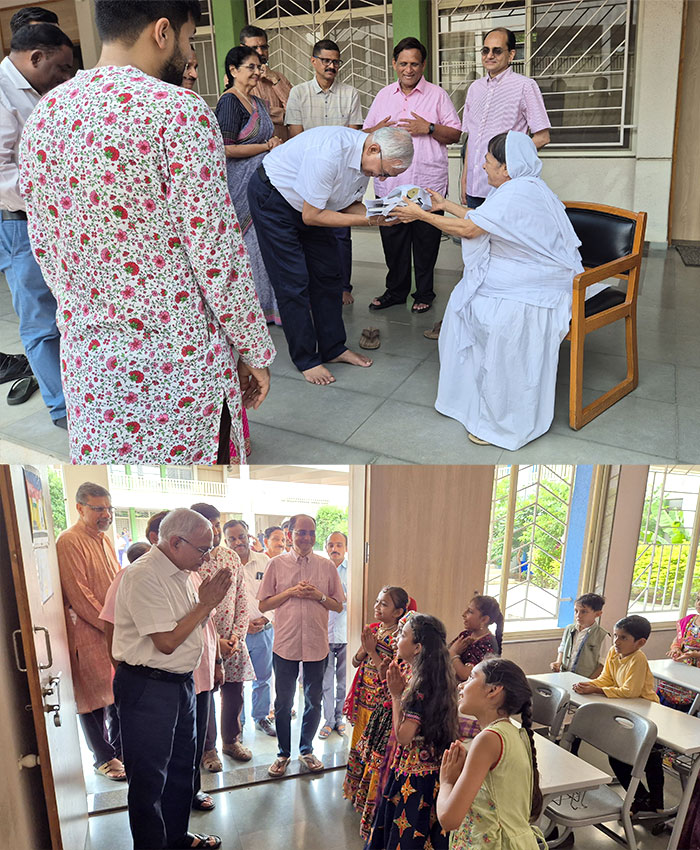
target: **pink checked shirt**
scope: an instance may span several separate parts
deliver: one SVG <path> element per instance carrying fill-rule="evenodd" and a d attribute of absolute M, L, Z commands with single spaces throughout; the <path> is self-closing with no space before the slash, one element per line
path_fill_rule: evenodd
<path fill-rule="evenodd" d="M 286 660 L 319 661 L 328 656 L 328 611 L 319 601 L 292 597 L 275 609 L 275 623 L 273 651 Z M 258 601 L 274 596 L 306 579 L 328 597 L 343 603 L 345 596 L 337 569 L 330 560 L 313 552 L 306 556 L 300 556 L 293 550 L 272 558 L 268 564 L 258 592 Z"/>
<path fill-rule="evenodd" d="M 404 119 L 413 120 L 412 111 L 429 122 L 460 129 L 459 117 L 446 91 L 422 78 L 409 94 L 403 94 L 398 81 L 381 89 L 376 96 L 366 117 L 363 128 L 372 127 L 389 115 L 394 124 Z M 413 136 L 414 156 L 412 164 L 407 171 L 396 177 L 383 180 L 375 179 L 374 188 L 377 197 L 384 197 L 396 186 L 412 184 L 446 194 L 448 185 L 448 161 L 447 146 L 439 142 L 431 135 Z"/>
<path fill-rule="evenodd" d="M 533 134 L 551 126 L 540 89 L 534 80 L 514 72 L 509 68 L 492 78 L 487 74 L 473 82 L 468 89 L 463 113 L 462 130 L 468 134 L 467 171 L 467 194 L 476 197 L 487 197 L 491 190 L 483 166 L 488 144 L 495 135 L 511 130 Z"/>

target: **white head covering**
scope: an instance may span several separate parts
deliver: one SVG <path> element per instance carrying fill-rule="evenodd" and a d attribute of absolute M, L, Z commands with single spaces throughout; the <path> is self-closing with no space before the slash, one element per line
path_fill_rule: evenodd
<path fill-rule="evenodd" d="M 542 164 L 538 156 L 537 149 L 531 138 L 525 133 L 514 131 L 507 132 L 505 148 L 506 152 L 506 166 L 511 179 L 522 177 L 539 177 L 542 169 Z"/>

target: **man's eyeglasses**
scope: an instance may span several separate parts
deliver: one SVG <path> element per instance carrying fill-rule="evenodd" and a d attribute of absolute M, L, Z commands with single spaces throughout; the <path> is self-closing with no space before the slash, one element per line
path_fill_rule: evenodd
<path fill-rule="evenodd" d="M 501 47 L 495 47 L 491 48 L 484 46 L 481 50 L 481 55 L 485 57 L 491 53 L 497 57 L 502 55 L 505 51 L 505 49 Z"/>
<path fill-rule="evenodd" d="M 379 153 L 380 161 L 380 173 L 379 177 L 384 178 L 388 178 L 394 176 L 390 174 L 385 172 L 383 166 L 383 161 L 381 149 L 380 149 Z"/>
<path fill-rule="evenodd" d="M 184 541 L 193 548 L 197 550 L 203 557 L 209 554 L 213 550 L 214 546 L 208 547 L 200 547 L 196 546 L 184 537 L 178 536 L 178 539 Z"/>
<path fill-rule="evenodd" d="M 320 57 L 315 57 L 321 62 L 324 67 L 333 67 L 340 68 L 342 65 L 342 60 L 338 59 L 332 59 Z"/>
<path fill-rule="evenodd" d="M 88 505 L 84 503 L 80 503 L 86 508 L 90 510 L 95 513 L 101 513 L 105 512 L 111 515 L 113 515 L 115 509 L 112 507 L 108 507 L 94 506 Z"/>

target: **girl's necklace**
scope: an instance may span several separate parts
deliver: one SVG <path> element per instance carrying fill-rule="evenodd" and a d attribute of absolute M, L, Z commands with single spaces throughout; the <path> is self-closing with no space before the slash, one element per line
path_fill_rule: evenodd
<path fill-rule="evenodd" d="M 383 637 L 387 635 L 387 634 L 391 634 L 395 632 L 398 628 L 398 623 L 390 626 L 381 625 L 378 629 L 378 637 Z"/>

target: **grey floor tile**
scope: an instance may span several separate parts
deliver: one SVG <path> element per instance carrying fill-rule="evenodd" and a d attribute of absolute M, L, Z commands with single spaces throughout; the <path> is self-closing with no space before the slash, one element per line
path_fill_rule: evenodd
<path fill-rule="evenodd" d="M 443 416 L 433 409 L 390 399 L 385 402 L 366 422 L 355 431 L 346 443 L 351 446 L 368 449 L 380 447 L 396 456 L 413 463 L 495 463 L 503 450 L 498 448 L 477 446 L 468 441 L 466 431 L 462 425 L 454 420 Z"/>
<path fill-rule="evenodd" d="M 405 465 L 410 464 L 410 461 L 405 460 L 401 460 L 396 458 L 382 455 L 383 456 L 378 456 L 373 459 L 373 463 L 377 464 L 386 465 Z"/>
<path fill-rule="evenodd" d="M 433 408 L 436 397 L 440 363 L 436 360 L 429 359 L 419 365 L 407 379 L 391 394 L 391 398 L 397 400 Z"/>
<path fill-rule="evenodd" d="M 700 409 L 700 368 L 696 368 L 684 366 L 678 366 L 676 369 L 676 391 L 677 401 L 679 405 Z"/>
<path fill-rule="evenodd" d="M 45 409 L 37 414 L 25 416 L 10 423 L 6 428 L 4 422 L 0 430 L 0 437 L 30 449 L 35 449 L 39 448 L 64 460 L 64 462 L 69 462 L 69 451 L 68 436 L 66 431 L 53 425 L 48 413 Z"/>
<path fill-rule="evenodd" d="M 647 454 L 634 450 L 629 450 L 623 447 L 611 446 L 550 431 L 531 443 L 514 452 L 504 451 L 499 459 L 499 463 L 517 462 L 522 463 L 617 464 L 643 464 L 657 462 L 661 460 L 672 461 L 674 456 L 663 458 L 659 455 Z"/>
<path fill-rule="evenodd" d="M 357 449 L 324 440 L 266 425 L 256 421 L 251 430 L 252 451 L 249 459 L 249 463 L 280 463 L 289 464 L 298 463 L 347 464 L 352 463 L 363 464 L 373 462 L 376 455 L 375 451 Z"/>
<path fill-rule="evenodd" d="M 0 339 L 2 342 L 0 349 L 3 353 L 11 353 L 16 354 L 23 353 L 24 349 L 19 336 L 19 326 L 17 321 L 5 319 L 0 319 Z"/>
<path fill-rule="evenodd" d="M 700 462 L 700 416 L 696 407 L 687 407 L 683 405 L 679 405 L 678 410 L 679 428 L 678 451 L 678 459 L 682 462 L 692 463 L 696 464 Z"/>
<path fill-rule="evenodd" d="M 7 395 L 12 384 L 8 382 L 0 386 L 0 434 L 6 434 L 10 436 L 17 432 L 12 424 L 29 416 L 37 418 L 37 422 L 43 421 L 47 428 L 53 427 L 50 415 L 43 401 L 41 394 L 38 390 L 25 402 L 19 405 L 8 405 L 6 401 Z"/>

